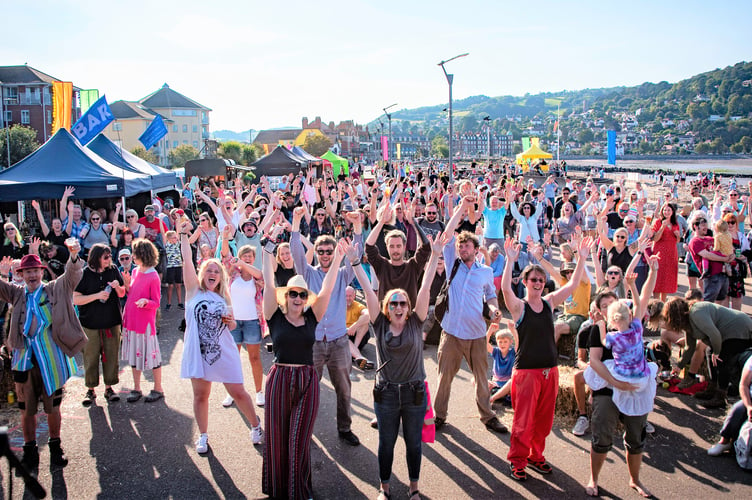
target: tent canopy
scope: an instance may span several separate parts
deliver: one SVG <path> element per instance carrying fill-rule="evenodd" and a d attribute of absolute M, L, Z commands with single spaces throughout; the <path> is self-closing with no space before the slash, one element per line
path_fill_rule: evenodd
<path fill-rule="evenodd" d="M 293 146 L 291 151 L 296 155 L 311 163 L 323 163 L 322 159 L 314 156 L 309 153 L 300 147 L 298 146 Z"/>
<path fill-rule="evenodd" d="M 279 145 L 271 152 L 258 160 L 251 165 L 256 168 L 256 176 L 283 176 L 291 173 L 295 174 L 308 167 L 308 162 L 299 157 L 282 145 Z"/>
<path fill-rule="evenodd" d="M 83 199 L 117 197 L 124 196 L 129 197 L 153 189 L 150 176 L 134 172 L 110 163 L 90 150 L 81 146 L 75 138 L 65 129 L 60 129 L 55 135 L 34 152 L 8 169 L 0 172 L 0 200 L 11 201 L 60 198 L 66 186 L 76 187 L 75 197 Z"/>
<path fill-rule="evenodd" d="M 165 188 L 173 188 L 177 182 L 177 178 L 176 173 L 150 163 L 122 148 L 100 133 L 95 139 L 88 143 L 87 147 L 109 162 L 130 171 L 151 176 L 152 190 L 159 190 Z"/>
<path fill-rule="evenodd" d="M 184 170 L 185 178 L 189 179 L 194 176 L 201 177 L 228 176 L 228 169 L 232 169 L 246 171 L 252 171 L 253 169 L 249 167 L 240 165 L 236 165 L 234 161 L 230 159 L 215 159 L 204 159 L 190 160 L 186 162 Z"/>
<path fill-rule="evenodd" d="M 336 178 L 341 172 L 345 175 L 349 175 L 349 163 L 346 159 L 341 157 L 329 150 L 320 157 L 323 159 L 328 161 L 332 163 L 333 174 Z"/>
<path fill-rule="evenodd" d="M 550 159 L 554 157 L 551 154 L 544 151 L 536 144 L 532 144 L 530 148 L 523 152 L 516 155 L 516 159 L 518 164 L 523 164 L 525 160 L 546 159 Z"/>

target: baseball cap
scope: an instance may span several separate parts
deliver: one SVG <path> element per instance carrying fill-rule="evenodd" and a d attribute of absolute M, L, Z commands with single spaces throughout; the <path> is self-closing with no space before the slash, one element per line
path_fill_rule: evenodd
<path fill-rule="evenodd" d="M 150 205 L 152 204 L 144 206 L 144 210 L 145 212 L 150 210 L 152 211 L 156 211 L 156 209 L 155 205 Z"/>
<path fill-rule="evenodd" d="M 130 256 L 131 254 L 131 253 L 130 249 L 126 248 L 124 248 L 120 250 L 118 254 L 118 257 L 121 257 L 125 255 Z"/>
<path fill-rule="evenodd" d="M 611 195 L 611 196 L 615 194 L 615 193 L 614 189 L 610 188 L 608 188 L 605 193 L 607 196 Z"/>

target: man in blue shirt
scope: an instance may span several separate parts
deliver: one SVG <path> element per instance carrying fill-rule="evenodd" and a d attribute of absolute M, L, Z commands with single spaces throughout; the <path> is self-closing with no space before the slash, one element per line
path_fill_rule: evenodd
<path fill-rule="evenodd" d="M 476 261 L 479 245 L 477 237 L 471 233 L 464 231 L 447 243 L 444 252 L 448 280 L 457 257 L 461 261 L 449 288 L 449 308 L 441 323 L 443 331 L 438 351 L 438 387 L 434 403 L 436 430 L 445 426 L 452 380 L 459 371 L 463 357 L 473 373 L 476 390 L 476 400 L 481 420 L 489 430 L 501 433 L 507 432 L 507 428 L 498 420 L 490 405 L 490 393 L 486 380 L 488 365 L 486 342 L 486 325 L 483 315 L 483 301 L 488 304 L 491 316 L 498 320 L 501 316 L 493 280 L 493 273 L 490 267 L 480 264 Z M 446 234 L 453 234 L 466 208 L 475 202 L 472 196 L 464 197 L 447 225 Z"/>

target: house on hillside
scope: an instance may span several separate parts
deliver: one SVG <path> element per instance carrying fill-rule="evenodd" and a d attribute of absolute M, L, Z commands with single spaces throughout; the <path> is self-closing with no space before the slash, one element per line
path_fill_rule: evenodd
<path fill-rule="evenodd" d="M 0 99 L 0 128 L 17 124 L 28 126 L 36 131 L 37 140 L 40 144 L 46 142 L 52 135 L 53 112 L 52 107 L 52 82 L 61 80 L 27 65 L 21 66 L 0 66 L 0 87 L 2 99 Z M 73 86 L 73 91 L 71 111 L 71 124 L 75 123 L 80 116 L 80 110 L 78 106 L 80 88 Z"/>

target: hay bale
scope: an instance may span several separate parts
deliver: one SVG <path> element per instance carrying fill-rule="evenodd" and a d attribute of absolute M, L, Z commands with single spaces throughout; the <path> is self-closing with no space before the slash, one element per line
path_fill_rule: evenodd
<path fill-rule="evenodd" d="M 573 375 L 579 370 L 574 367 L 559 365 L 559 386 L 555 410 L 555 417 L 558 421 L 560 419 L 569 425 L 573 424 L 578 414 L 577 406 L 574 391 Z"/>
<path fill-rule="evenodd" d="M 565 334 L 560 336 L 557 346 L 560 364 L 563 364 L 569 366 L 575 366 L 577 361 L 577 356 L 576 335 L 572 334 Z"/>

